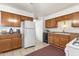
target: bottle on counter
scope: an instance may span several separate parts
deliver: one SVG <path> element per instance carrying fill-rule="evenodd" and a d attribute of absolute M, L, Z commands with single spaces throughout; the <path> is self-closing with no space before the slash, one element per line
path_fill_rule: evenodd
<path fill-rule="evenodd" d="M 12 34 L 13 33 L 13 29 L 11 28 L 10 27 L 9 33 Z"/>

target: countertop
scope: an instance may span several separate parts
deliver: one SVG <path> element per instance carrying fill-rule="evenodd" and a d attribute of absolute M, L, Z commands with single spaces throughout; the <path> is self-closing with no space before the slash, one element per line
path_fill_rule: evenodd
<path fill-rule="evenodd" d="M 0 32 L 0 36 L 3 35 L 1 36 L 6 35 L 13 35 L 18 34 L 22 35 L 20 33 L 14 32 L 11 34 L 8 32 L 3 34 L 1 33 Z"/>
<path fill-rule="evenodd" d="M 75 33 L 67 32 L 47 32 L 49 33 L 60 34 L 64 35 L 65 34 L 72 35 L 79 36 L 79 33 Z"/>
<path fill-rule="evenodd" d="M 75 49 L 78 49 L 79 51 L 79 46 L 73 45 L 73 42 L 75 42 L 77 38 L 74 39 L 65 46 L 67 47 L 71 47 Z"/>

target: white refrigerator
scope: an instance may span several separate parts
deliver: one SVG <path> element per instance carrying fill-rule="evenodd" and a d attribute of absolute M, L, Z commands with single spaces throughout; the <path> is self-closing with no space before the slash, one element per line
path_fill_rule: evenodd
<path fill-rule="evenodd" d="M 23 47 L 26 48 L 30 47 L 35 46 L 36 33 L 35 32 L 35 23 L 31 21 L 24 21 L 23 24 Z"/>

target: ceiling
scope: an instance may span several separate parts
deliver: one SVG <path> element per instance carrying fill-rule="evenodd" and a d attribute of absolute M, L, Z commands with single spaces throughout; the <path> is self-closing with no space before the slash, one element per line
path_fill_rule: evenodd
<path fill-rule="evenodd" d="M 63 10 L 73 6 L 78 4 L 76 3 L 4 3 L 2 4 L 6 5 L 19 9 L 33 13 L 35 17 L 39 17 L 48 16 L 49 15 Z"/>

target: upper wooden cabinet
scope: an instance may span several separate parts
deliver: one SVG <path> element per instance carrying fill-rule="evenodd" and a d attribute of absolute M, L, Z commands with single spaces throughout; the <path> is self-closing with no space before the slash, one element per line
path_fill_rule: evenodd
<path fill-rule="evenodd" d="M 33 21 L 33 18 L 32 17 L 20 15 L 8 12 L 1 11 L 0 15 L 1 17 L 1 21 L 0 25 L 11 27 L 20 27 L 21 23 L 21 21 L 26 21 L 24 20 L 29 21 Z"/>
<path fill-rule="evenodd" d="M 33 18 L 32 17 L 24 16 L 21 15 L 20 17 L 21 21 L 25 21 L 25 20 L 29 21 L 33 21 Z"/>
<path fill-rule="evenodd" d="M 79 12 L 76 12 L 71 14 L 72 16 L 73 21 L 74 19 L 77 20 L 79 20 Z"/>
<path fill-rule="evenodd" d="M 72 16 L 72 25 L 71 23 L 72 27 L 79 27 L 79 12 L 75 12 L 77 13 L 73 13 Z"/>
<path fill-rule="evenodd" d="M 55 19 L 59 22 L 60 21 L 70 20 L 72 16 L 69 14 L 70 15 L 66 15 L 58 17 Z"/>
<path fill-rule="evenodd" d="M 57 21 L 54 19 L 48 19 L 50 20 L 46 20 L 45 23 L 45 28 L 56 28 L 57 26 Z"/>
<path fill-rule="evenodd" d="M 4 12 L 2 10 L 1 15 L 1 25 L 5 26 L 9 26 L 10 28 L 10 26 L 15 27 L 20 27 L 21 23 L 20 18 L 20 16 L 12 13 Z"/>

